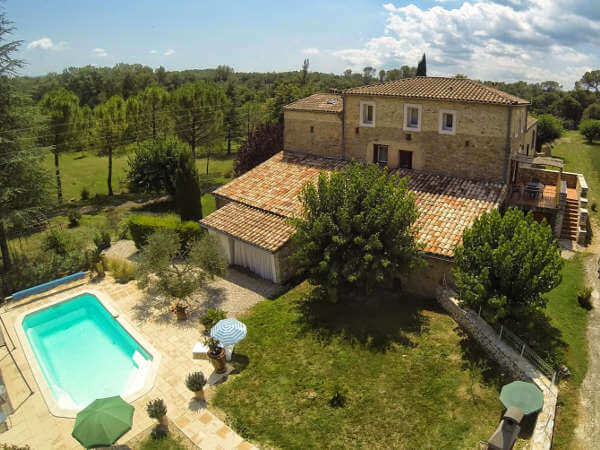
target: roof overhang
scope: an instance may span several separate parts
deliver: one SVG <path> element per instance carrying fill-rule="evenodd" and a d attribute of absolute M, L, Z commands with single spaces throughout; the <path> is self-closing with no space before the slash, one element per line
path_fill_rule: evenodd
<path fill-rule="evenodd" d="M 548 166 L 563 169 L 564 165 L 564 161 L 560 158 L 548 156 L 533 156 L 518 154 L 512 156 L 513 160 L 524 164 L 537 165 Z"/>

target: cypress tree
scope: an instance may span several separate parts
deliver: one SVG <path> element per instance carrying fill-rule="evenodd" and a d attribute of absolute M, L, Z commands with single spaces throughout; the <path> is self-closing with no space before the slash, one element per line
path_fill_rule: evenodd
<path fill-rule="evenodd" d="M 201 204 L 202 192 L 198 172 L 191 153 L 186 151 L 180 154 L 178 167 L 176 173 L 176 188 L 175 201 L 177 210 L 179 213 L 182 221 L 194 220 L 198 220 L 202 218 L 202 202 Z"/>
<path fill-rule="evenodd" d="M 419 62 L 417 67 L 416 76 L 427 76 L 426 57 L 424 53 L 422 57 L 422 58 Z"/>

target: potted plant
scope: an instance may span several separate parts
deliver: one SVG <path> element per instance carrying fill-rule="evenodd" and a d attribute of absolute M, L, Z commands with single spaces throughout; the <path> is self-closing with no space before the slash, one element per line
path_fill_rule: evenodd
<path fill-rule="evenodd" d="M 185 383 L 187 388 L 195 394 L 195 399 L 204 402 L 205 398 L 203 389 L 206 384 L 206 379 L 202 372 L 194 372 L 187 375 Z"/>
<path fill-rule="evenodd" d="M 200 319 L 200 323 L 204 326 L 205 331 L 207 334 L 214 325 L 221 320 L 226 318 L 226 312 L 220 309 L 216 308 L 212 309 L 208 309 Z"/>
<path fill-rule="evenodd" d="M 171 306 L 171 310 L 176 316 L 178 321 L 183 321 L 187 320 L 187 305 L 181 302 L 176 302 Z"/>
<path fill-rule="evenodd" d="M 166 428 L 168 425 L 168 421 L 166 416 L 167 412 L 167 408 L 163 400 L 159 398 L 152 400 L 146 405 L 146 410 L 150 418 L 155 419 L 162 425 Z"/>
<path fill-rule="evenodd" d="M 207 345 L 209 349 L 207 353 L 209 360 L 215 369 L 216 373 L 221 374 L 226 373 L 226 363 L 225 358 L 226 354 L 225 350 L 219 343 L 216 339 L 212 338 L 205 339 L 205 345 Z"/>

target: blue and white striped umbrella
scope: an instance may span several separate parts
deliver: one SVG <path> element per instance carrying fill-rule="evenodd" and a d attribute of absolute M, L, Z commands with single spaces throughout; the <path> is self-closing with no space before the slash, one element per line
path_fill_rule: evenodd
<path fill-rule="evenodd" d="M 233 318 L 227 318 L 220 321 L 211 328 L 210 332 L 210 336 L 216 339 L 224 346 L 228 346 L 236 344 L 245 338 L 247 332 L 245 324 Z"/>

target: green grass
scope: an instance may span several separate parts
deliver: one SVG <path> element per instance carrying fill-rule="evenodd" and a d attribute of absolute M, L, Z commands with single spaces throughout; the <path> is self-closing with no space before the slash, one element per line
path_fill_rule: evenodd
<path fill-rule="evenodd" d="M 600 211 L 593 211 L 592 206 L 593 203 L 597 204 L 600 200 L 600 143 L 596 142 L 592 144 L 587 143 L 584 137 L 577 131 L 567 131 L 559 142 L 552 151 L 553 156 L 562 157 L 565 161 L 565 166 L 564 170 L 570 172 L 583 173 L 588 184 L 589 190 L 588 199 L 589 197 L 590 214 L 597 222 L 600 218 Z"/>
<path fill-rule="evenodd" d="M 497 365 L 482 354 L 480 348 L 462 334 L 454 321 L 439 310 L 435 302 L 389 293 L 380 294 L 367 301 L 353 301 L 334 305 L 317 303 L 309 299 L 310 287 L 303 283 L 278 299 L 260 303 L 243 319 L 249 330 L 247 338 L 235 347 L 234 364 L 240 373 L 218 388 L 213 404 L 225 411 L 237 432 L 268 447 L 293 448 L 475 448 L 479 440 L 486 440 L 497 424 L 503 407 L 498 399 L 500 386 L 507 380 Z M 346 407 L 333 408 L 329 402 L 339 386 L 348 390 Z M 468 362 L 479 361 L 486 366 L 481 371 Z M 472 379 L 474 398 L 471 393 Z"/>
<path fill-rule="evenodd" d="M 553 444 L 553 448 L 572 448 L 575 428 L 578 423 L 580 388 L 587 371 L 588 363 L 588 351 L 586 337 L 588 314 L 587 310 L 579 306 L 576 293 L 585 286 L 583 263 L 584 255 L 579 254 L 566 262 L 562 272 L 563 280 L 561 284 L 547 295 L 549 299 L 546 311 L 551 320 L 551 324 L 560 331 L 560 338 L 568 349 L 566 356 L 567 365 L 572 374 L 570 378 L 564 381 L 560 385 L 559 399 Z"/>
<path fill-rule="evenodd" d="M 84 187 L 88 189 L 91 197 L 97 194 L 107 194 L 108 158 L 100 157 L 88 152 L 66 153 L 60 155 L 60 169 L 64 201 L 77 200 L 81 199 L 81 192 Z M 224 155 L 217 158 L 211 158 L 209 162 L 209 174 L 216 184 L 224 184 L 229 181 L 233 166 L 234 152 L 231 156 Z M 121 192 L 120 183 L 124 184 L 126 179 L 128 155 L 120 155 L 113 158 L 113 168 L 112 185 L 115 193 Z M 53 155 L 49 153 L 45 159 L 44 164 L 52 174 L 52 180 L 55 184 Z M 199 158 L 196 162 L 200 175 L 206 175 L 206 158 Z"/>

